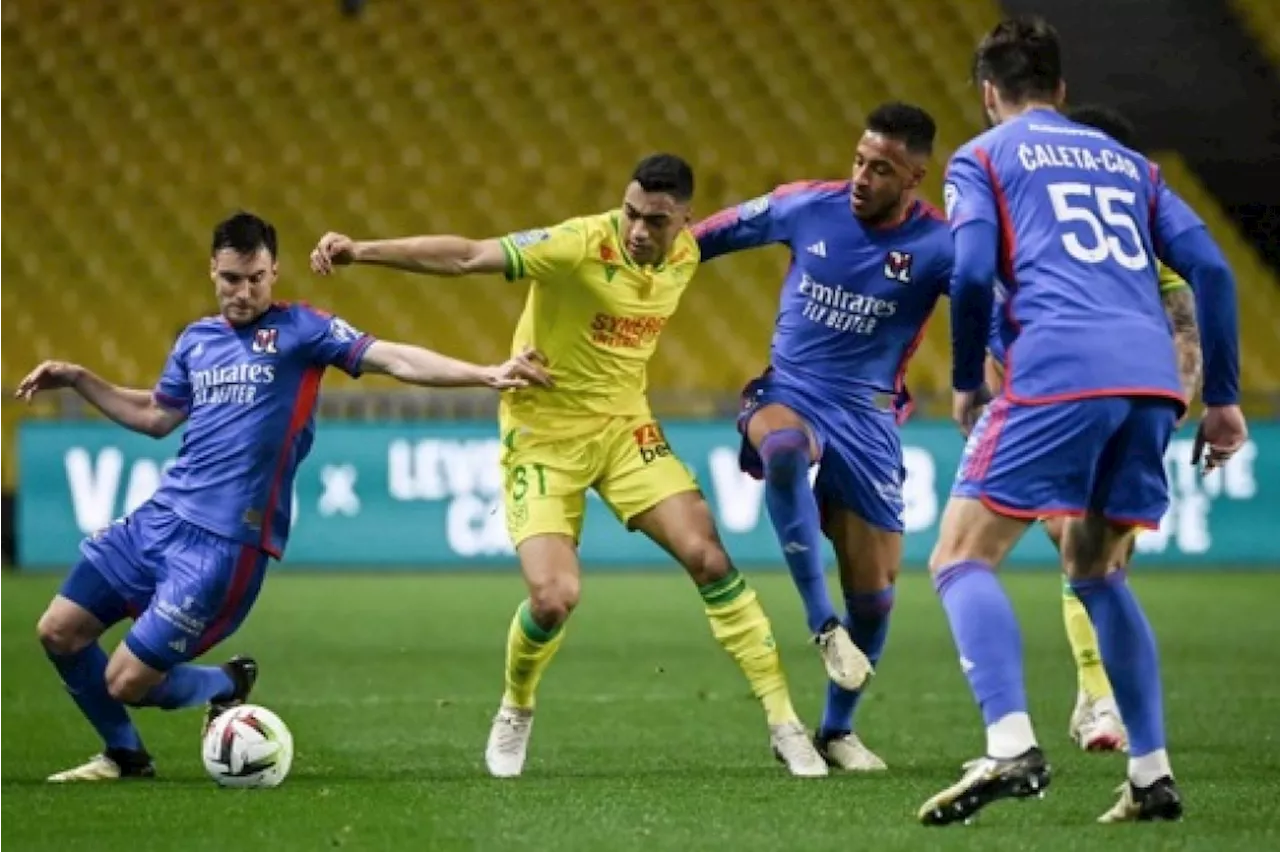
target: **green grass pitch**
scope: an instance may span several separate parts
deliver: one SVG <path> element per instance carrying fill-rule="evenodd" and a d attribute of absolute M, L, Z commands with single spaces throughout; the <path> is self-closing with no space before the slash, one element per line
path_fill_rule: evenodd
<path fill-rule="evenodd" d="M 1045 800 L 994 805 L 972 826 L 929 830 L 914 823 L 915 808 L 982 749 L 981 722 L 956 661 L 941 608 L 918 570 L 904 577 L 885 661 L 862 707 L 860 732 L 891 767 L 887 775 L 804 780 L 786 778 L 768 752 L 763 718 L 735 668 L 711 638 L 694 590 L 671 569 L 652 573 L 590 573 L 564 648 L 544 679 L 526 776 L 512 782 L 483 776 L 482 748 L 499 693 L 505 630 L 522 588 L 515 575 L 282 575 L 272 578 L 246 627 L 215 655 L 252 651 L 263 665 L 256 700 L 280 713 L 293 729 L 297 749 L 292 775 L 281 789 L 266 791 L 220 790 L 206 779 L 199 759 L 198 712 L 135 714 L 163 776 L 158 782 L 51 787 L 41 779 L 94 753 L 96 742 L 64 693 L 34 639 L 34 622 L 56 583 L 50 578 L 5 577 L 3 584 L 3 841 L 12 850 L 412 849 L 417 850 L 712 850 L 1064 849 L 1257 850 L 1280 848 L 1280 574 L 1139 573 L 1134 581 L 1161 638 L 1172 756 L 1190 810 L 1182 825 L 1106 827 L 1092 824 L 1123 777 L 1124 757 L 1081 754 L 1064 737 L 1075 681 L 1060 621 L 1057 578 L 1047 571 L 1005 577 L 1023 623 L 1028 686 L 1039 735 L 1056 772 Z M 798 705 L 810 725 L 821 708 L 821 667 L 806 641 L 798 601 L 783 573 L 754 573 L 752 577 L 773 620 Z"/>

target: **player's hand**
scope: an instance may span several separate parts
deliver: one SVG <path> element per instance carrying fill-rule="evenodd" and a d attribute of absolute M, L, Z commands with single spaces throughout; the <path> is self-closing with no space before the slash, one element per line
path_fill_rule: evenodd
<path fill-rule="evenodd" d="M 1246 419 L 1238 405 L 1207 406 L 1201 421 L 1193 447 L 1192 464 L 1199 468 L 1203 458 L 1204 464 L 1201 471 L 1204 475 L 1225 464 L 1246 442 L 1248 435 Z"/>
<path fill-rule="evenodd" d="M 967 438 L 980 417 L 985 404 L 990 401 L 991 396 L 985 385 L 971 391 L 953 391 L 953 405 L 952 410 L 953 418 L 963 433 Z"/>
<path fill-rule="evenodd" d="M 334 232 L 327 232 L 319 241 L 310 256 L 310 265 L 313 272 L 320 275 L 328 275 L 334 272 L 336 266 L 347 265 L 355 262 L 355 241 L 346 235 Z"/>
<path fill-rule="evenodd" d="M 45 361 L 40 364 L 20 382 L 15 393 L 15 398 L 30 402 L 36 394 L 43 391 L 71 387 L 83 373 L 83 368 L 73 363 L 58 361 Z"/>
<path fill-rule="evenodd" d="M 520 354 L 497 366 L 488 368 L 485 382 L 489 387 L 500 390 L 525 388 L 531 385 L 550 388 L 555 384 L 545 368 L 548 362 L 544 355 L 531 346 L 526 346 Z"/>

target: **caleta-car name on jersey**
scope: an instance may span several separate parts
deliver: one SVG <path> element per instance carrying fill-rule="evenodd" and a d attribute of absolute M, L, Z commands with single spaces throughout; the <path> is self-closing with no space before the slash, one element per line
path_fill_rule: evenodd
<path fill-rule="evenodd" d="M 799 285 L 799 293 L 807 299 L 801 313 L 807 319 L 837 331 L 868 335 L 874 332 L 880 320 L 892 317 L 897 313 L 898 301 L 846 290 L 842 287 L 826 285 L 816 281 L 807 273 L 803 273 Z"/>
<path fill-rule="evenodd" d="M 232 365 L 190 371 L 189 378 L 192 388 L 192 406 L 231 404 L 248 405 L 255 401 L 258 387 L 274 382 L 277 370 L 273 364 L 251 363 L 240 363 Z"/>
<path fill-rule="evenodd" d="M 1090 171 L 1103 171 L 1122 175 L 1136 182 L 1140 180 L 1140 173 L 1136 163 L 1121 152 L 1105 147 L 1095 150 L 1084 147 L 1060 144 L 1030 143 L 1023 142 L 1018 145 L 1017 156 L 1024 170 L 1031 172 L 1043 168 L 1065 168 Z"/>
<path fill-rule="evenodd" d="M 614 348 L 641 348 L 650 344 L 658 337 L 668 320 L 666 316 L 644 316 L 622 317 L 598 312 L 594 317 L 590 330 L 592 342 L 598 345 Z"/>

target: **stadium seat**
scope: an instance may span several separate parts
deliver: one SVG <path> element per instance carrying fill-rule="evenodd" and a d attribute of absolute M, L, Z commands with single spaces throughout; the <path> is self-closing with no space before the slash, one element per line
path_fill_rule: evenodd
<path fill-rule="evenodd" d="M 524 290 L 497 279 L 442 281 L 368 269 L 320 280 L 306 270 L 307 252 L 324 229 L 383 236 L 438 231 L 490 236 L 614 206 L 633 162 L 656 149 L 674 150 L 690 158 L 699 173 L 698 212 L 703 215 L 791 180 L 845 176 L 862 117 L 881 100 L 896 98 L 925 104 L 939 119 L 939 145 L 925 194 L 938 201 L 945 157 L 982 127 L 977 100 L 967 82 L 971 47 L 1000 13 L 994 0 L 801 0 L 786 7 L 751 0 L 749 15 L 738 4 L 641 0 L 629 4 L 502 0 L 479 3 L 370 3 L 359 18 L 343 18 L 336 3 L 307 0 L 205 3 L 11 0 L 4 5 L 5 236 L 3 250 L 4 386 L 11 388 L 31 362 L 53 356 L 81 360 L 126 383 L 149 385 L 182 324 L 214 309 L 204 253 L 212 223 L 238 208 L 252 209 L 277 223 L 282 238 L 280 297 L 309 300 L 380 336 L 415 341 L 470 359 L 493 360 L 505 353 Z M 700 276 L 668 330 L 651 371 L 651 386 L 697 398 L 729 394 L 765 362 L 785 254 L 777 249 L 717 261 Z M 910 377 L 919 390 L 944 390 L 948 382 L 946 317 L 934 321 Z M 1232 230 L 1221 216 L 1213 222 L 1220 236 Z M 350 380 L 334 374 L 327 386 L 347 386 Z"/>
<path fill-rule="evenodd" d="M 1280 5 L 1273 0 L 1230 0 L 1229 6 L 1233 7 L 1246 26 L 1263 47 L 1273 64 L 1280 65 Z"/>

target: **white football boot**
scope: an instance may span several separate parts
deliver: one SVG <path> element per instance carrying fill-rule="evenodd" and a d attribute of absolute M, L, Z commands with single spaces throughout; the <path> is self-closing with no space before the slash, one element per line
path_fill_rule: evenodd
<path fill-rule="evenodd" d="M 485 752 L 485 762 L 491 776 L 501 778 L 517 777 L 521 775 L 525 761 L 533 720 L 533 710 L 511 707 L 503 705 L 494 717 Z"/>
<path fill-rule="evenodd" d="M 46 780 L 51 783 L 92 782 L 155 778 L 155 767 L 143 752 L 142 756 L 145 760 L 126 760 L 118 761 L 105 753 L 96 755 L 83 764 L 51 775 Z M 127 751 L 124 755 L 133 755 Z"/>
<path fill-rule="evenodd" d="M 855 733 L 849 733 L 842 736 L 827 739 L 815 738 L 815 747 L 831 767 L 847 771 L 860 772 L 868 772 L 883 771 L 887 769 L 885 762 L 869 749 L 865 745 Z"/>
<path fill-rule="evenodd" d="M 803 725 L 797 722 L 770 726 L 770 743 L 776 758 L 785 765 L 792 776 L 801 777 L 824 777 L 829 774 L 827 764 L 812 743 Z"/>
<path fill-rule="evenodd" d="M 1127 733 L 1113 697 L 1092 699 L 1081 690 L 1078 695 L 1076 704 L 1069 722 L 1069 735 L 1084 751 L 1101 752 L 1128 751 Z"/>
<path fill-rule="evenodd" d="M 837 621 L 832 620 L 826 628 L 814 636 L 814 642 L 818 647 L 829 678 L 833 682 L 844 689 L 851 691 L 861 689 L 873 673 L 873 668 L 867 657 L 853 642 L 846 628 Z"/>

